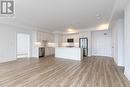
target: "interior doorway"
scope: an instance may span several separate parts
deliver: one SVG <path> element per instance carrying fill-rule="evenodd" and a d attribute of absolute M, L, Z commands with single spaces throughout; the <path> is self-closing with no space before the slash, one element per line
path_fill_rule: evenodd
<path fill-rule="evenodd" d="M 17 58 L 21 58 L 30 57 L 30 35 L 29 34 L 21 33 L 17 33 Z"/>

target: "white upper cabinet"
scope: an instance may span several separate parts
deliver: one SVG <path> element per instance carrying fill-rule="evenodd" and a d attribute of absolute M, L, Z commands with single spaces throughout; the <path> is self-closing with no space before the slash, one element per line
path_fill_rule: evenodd
<path fill-rule="evenodd" d="M 80 39 L 81 38 L 88 37 L 88 32 L 82 32 L 80 33 L 79 34 Z"/>
<path fill-rule="evenodd" d="M 37 32 L 37 42 L 41 42 L 41 32 Z"/>
<path fill-rule="evenodd" d="M 74 43 L 78 43 L 79 41 L 79 34 L 77 33 L 78 34 L 73 34 L 63 35 L 63 40 L 62 41 L 63 43 L 67 43 L 67 39 L 74 39 Z"/>
<path fill-rule="evenodd" d="M 41 35 L 42 39 L 43 40 L 47 40 L 47 38 L 46 33 L 42 33 L 42 37 Z"/>
<path fill-rule="evenodd" d="M 37 42 L 42 42 L 44 40 L 49 42 L 52 43 L 54 42 L 54 35 L 49 33 L 39 32 L 37 32 Z"/>
<path fill-rule="evenodd" d="M 47 37 L 47 41 L 50 43 L 54 43 L 54 35 L 53 34 L 49 34 L 48 32 Z"/>
<path fill-rule="evenodd" d="M 67 40 L 68 36 L 67 35 L 63 35 L 62 42 L 63 43 L 67 43 Z"/>
<path fill-rule="evenodd" d="M 79 34 L 74 34 L 73 36 L 75 44 L 76 43 L 80 42 L 79 41 Z"/>

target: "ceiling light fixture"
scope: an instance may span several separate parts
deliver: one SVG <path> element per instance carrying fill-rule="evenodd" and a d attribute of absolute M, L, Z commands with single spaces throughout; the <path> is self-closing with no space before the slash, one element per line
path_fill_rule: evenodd
<path fill-rule="evenodd" d="M 73 33 L 76 33 L 78 31 L 74 30 L 76 29 L 68 28 L 67 33 L 71 33 L 69 34 Z"/>
<path fill-rule="evenodd" d="M 67 28 L 67 33 L 71 33 L 69 34 L 73 33 L 77 33 L 77 31 L 74 27 L 73 29 L 72 23 L 68 29 Z"/>
<path fill-rule="evenodd" d="M 99 26 L 98 29 L 99 30 L 107 30 L 109 28 L 109 24 L 103 24 Z"/>
<path fill-rule="evenodd" d="M 68 31 L 69 32 L 73 32 L 73 29 L 69 28 Z"/>

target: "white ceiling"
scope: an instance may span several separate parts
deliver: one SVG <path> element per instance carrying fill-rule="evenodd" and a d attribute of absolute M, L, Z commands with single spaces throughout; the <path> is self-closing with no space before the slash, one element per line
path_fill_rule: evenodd
<path fill-rule="evenodd" d="M 18 22 L 24 23 L 32 26 L 37 27 L 44 29 L 48 29 L 54 32 L 55 31 L 64 31 L 68 28 L 71 27 L 75 29 L 85 29 L 98 26 L 98 25 L 106 23 L 109 23 L 112 13 L 115 1 L 116 0 L 17 0 L 15 1 L 16 9 L 16 14 L 15 12 L 16 19 L 14 19 Z M 97 16 L 100 16 L 100 19 L 97 19 Z"/>

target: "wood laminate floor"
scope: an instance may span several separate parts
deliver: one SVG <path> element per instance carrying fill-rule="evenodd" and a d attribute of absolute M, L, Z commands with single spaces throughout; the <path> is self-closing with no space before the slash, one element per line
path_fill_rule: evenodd
<path fill-rule="evenodd" d="M 124 75 L 118 70 L 116 65 L 115 64 L 112 59 L 104 57 L 96 57 L 98 58 L 93 57 L 84 59 L 82 62 L 74 61 L 72 60 L 56 59 L 52 57 L 47 57 L 49 58 L 37 59 L 19 59 L 19 60 L 0 64 L 0 87 L 130 87 L 128 81 Z"/>

